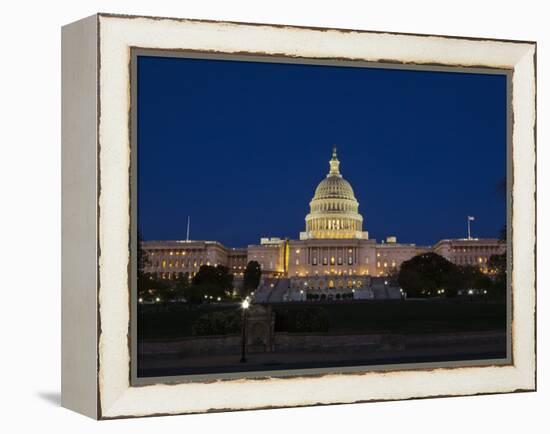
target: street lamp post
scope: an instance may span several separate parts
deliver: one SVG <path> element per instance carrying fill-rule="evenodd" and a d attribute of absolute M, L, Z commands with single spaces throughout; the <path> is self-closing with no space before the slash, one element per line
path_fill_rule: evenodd
<path fill-rule="evenodd" d="M 242 302 L 241 306 L 243 310 L 242 319 L 242 338 L 241 357 L 240 361 L 241 363 L 245 363 L 247 362 L 246 357 L 246 337 L 247 319 L 247 315 L 248 309 L 250 305 L 248 298 L 247 298 Z"/>

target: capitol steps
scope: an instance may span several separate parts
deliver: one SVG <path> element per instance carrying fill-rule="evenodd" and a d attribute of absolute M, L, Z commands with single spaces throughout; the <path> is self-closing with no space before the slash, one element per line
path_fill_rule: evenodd
<path fill-rule="evenodd" d="M 267 299 L 267 303 L 273 303 L 280 302 L 284 301 L 284 297 L 287 293 L 289 289 L 290 285 L 290 279 L 277 279 L 276 283 L 274 287 L 271 291 Z"/>

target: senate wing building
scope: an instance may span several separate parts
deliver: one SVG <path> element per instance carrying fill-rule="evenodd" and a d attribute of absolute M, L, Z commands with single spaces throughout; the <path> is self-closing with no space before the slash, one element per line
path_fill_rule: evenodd
<path fill-rule="evenodd" d="M 400 289 L 389 284 L 386 276 L 400 267 L 401 263 L 419 254 L 430 252 L 439 254 L 455 264 L 466 265 L 475 265 L 486 271 L 489 256 L 504 253 L 507 245 L 495 238 L 484 238 L 444 239 L 431 246 L 399 243 L 394 235 L 381 242 L 369 238 L 352 186 L 340 173 L 340 163 L 335 147 L 329 163 L 329 172 L 318 185 L 310 202 L 310 211 L 305 218 L 305 230 L 299 234 L 299 239 L 261 238 L 259 245 L 250 245 L 245 248 L 229 248 L 216 241 L 142 241 L 141 248 L 148 260 L 142 271 L 149 273 L 156 273 L 162 278 L 171 279 L 186 272 L 191 278 L 202 265 L 222 265 L 228 267 L 234 275 L 237 287 L 248 261 L 258 261 L 262 270 L 262 280 L 255 294 L 256 302 L 268 302 L 341 299 L 401 298 Z"/>

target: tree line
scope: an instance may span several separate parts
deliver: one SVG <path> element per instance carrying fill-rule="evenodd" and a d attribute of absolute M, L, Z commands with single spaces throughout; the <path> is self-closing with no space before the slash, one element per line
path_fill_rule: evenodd
<path fill-rule="evenodd" d="M 164 302 L 185 301 L 191 303 L 198 303 L 226 301 L 247 296 L 258 287 L 261 276 L 261 267 L 257 261 L 250 261 L 244 270 L 242 287 L 235 294 L 234 287 L 234 276 L 227 267 L 220 265 L 215 266 L 207 265 L 202 265 L 197 273 L 191 278 L 188 272 L 181 272 L 173 274 L 173 278 L 167 279 L 158 273 L 150 273 L 142 271 L 147 260 L 140 256 L 138 260 L 140 264 L 138 275 L 138 297 L 143 302 L 154 302 L 159 303 Z"/>
<path fill-rule="evenodd" d="M 409 297 L 430 297 L 439 296 L 454 297 L 461 293 L 472 295 L 486 295 L 490 297 L 504 297 L 506 293 L 506 253 L 498 255 L 492 255 L 489 259 L 487 265 L 487 271 L 483 272 L 479 267 L 471 265 L 458 265 L 435 253 L 424 253 L 402 263 L 399 271 L 395 270 L 388 276 L 390 286 L 398 284 Z"/>

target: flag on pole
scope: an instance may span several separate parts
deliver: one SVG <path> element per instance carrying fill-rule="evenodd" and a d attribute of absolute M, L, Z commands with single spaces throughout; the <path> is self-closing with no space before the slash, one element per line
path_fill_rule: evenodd
<path fill-rule="evenodd" d="M 472 216 L 468 216 L 468 220 L 470 221 L 474 221 L 475 219 L 476 218 Z"/>

